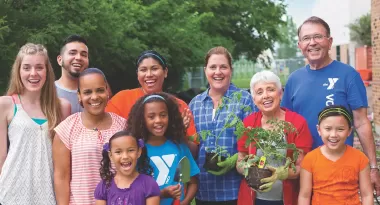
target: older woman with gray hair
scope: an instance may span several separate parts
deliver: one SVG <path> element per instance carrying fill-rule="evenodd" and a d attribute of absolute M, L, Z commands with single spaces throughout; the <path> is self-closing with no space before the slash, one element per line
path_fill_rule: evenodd
<path fill-rule="evenodd" d="M 271 71 L 265 70 L 255 74 L 252 78 L 250 84 L 251 95 L 259 111 L 251 114 L 245 118 L 243 122 L 245 127 L 260 127 L 264 129 L 270 129 L 270 125 L 267 120 L 274 119 L 290 122 L 296 128 L 297 132 L 288 134 L 283 138 L 288 143 L 294 143 L 298 149 L 302 151 L 296 163 L 296 172 L 284 165 L 284 162 L 279 163 L 269 158 L 266 160 L 266 164 L 271 166 L 272 176 L 267 178 L 262 179 L 263 184 L 258 191 L 254 191 L 249 187 L 243 178 L 239 193 L 238 204 L 275 205 L 296 205 L 299 191 L 299 181 L 300 165 L 304 155 L 311 150 L 312 142 L 312 138 L 306 121 L 302 116 L 285 108 L 280 107 L 281 98 L 283 93 L 281 83 L 279 77 Z M 259 157 L 263 155 L 262 151 L 251 146 L 245 147 L 247 136 L 243 136 L 238 142 L 238 161 L 240 161 L 248 154 L 253 154 Z M 291 153 L 286 150 L 278 150 L 284 154 L 292 158 Z M 243 169 L 237 164 L 237 169 L 240 174 L 243 174 Z"/>

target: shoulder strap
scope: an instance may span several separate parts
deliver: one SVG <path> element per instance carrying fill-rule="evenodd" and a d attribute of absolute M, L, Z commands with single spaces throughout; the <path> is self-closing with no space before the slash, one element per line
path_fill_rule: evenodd
<path fill-rule="evenodd" d="M 17 98 L 16 94 L 13 94 L 11 97 L 14 104 L 14 115 L 12 116 L 15 116 L 17 111 L 18 98 Z"/>
<path fill-rule="evenodd" d="M 20 96 L 17 94 L 13 94 L 12 96 L 11 94 L 12 100 L 16 106 L 17 103 L 18 104 L 20 104 Z"/>

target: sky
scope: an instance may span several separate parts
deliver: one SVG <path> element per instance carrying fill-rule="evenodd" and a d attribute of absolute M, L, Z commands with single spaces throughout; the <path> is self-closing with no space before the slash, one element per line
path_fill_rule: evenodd
<path fill-rule="evenodd" d="M 287 0 L 284 2 L 288 5 L 287 7 L 287 11 L 288 15 L 292 16 L 293 19 L 297 26 L 297 27 L 301 25 L 303 21 L 307 19 L 308 17 L 312 16 L 312 12 L 315 2 L 315 0 Z"/>

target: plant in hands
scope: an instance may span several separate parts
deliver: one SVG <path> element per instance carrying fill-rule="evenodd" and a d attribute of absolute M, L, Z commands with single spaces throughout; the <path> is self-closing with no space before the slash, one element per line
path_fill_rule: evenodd
<path fill-rule="evenodd" d="M 235 107 L 231 110 L 226 119 L 224 125 L 218 135 L 214 135 L 213 131 L 207 130 L 202 130 L 199 134 L 200 138 L 204 141 L 210 137 L 215 137 L 215 147 L 211 148 L 209 147 L 205 147 L 206 155 L 206 161 L 203 167 L 210 173 L 216 175 L 222 175 L 234 168 L 237 160 L 238 155 L 236 153 L 231 156 L 231 153 L 228 152 L 225 146 L 220 146 L 218 143 L 219 139 L 224 132 L 229 128 L 235 128 L 234 134 L 236 134 L 236 129 L 243 128 L 245 127 L 241 119 L 236 115 L 237 111 L 243 110 L 245 112 L 251 111 L 251 108 L 249 106 L 241 105 Z M 215 115 L 223 108 L 228 109 L 232 105 L 239 104 L 242 96 L 242 91 L 233 93 L 230 98 L 223 97 L 221 101 L 216 110 Z"/>
<path fill-rule="evenodd" d="M 271 119 L 266 123 L 270 125 L 270 129 L 265 129 L 261 127 L 252 128 L 252 127 L 244 128 L 237 128 L 236 132 L 239 140 L 244 135 L 248 137 L 245 143 L 245 147 L 251 146 L 261 150 L 263 155 L 261 157 L 254 155 L 247 155 L 244 159 L 239 162 L 238 167 L 243 168 L 243 173 L 250 187 L 261 192 L 267 192 L 271 190 L 272 186 L 276 180 L 283 180 L 288 178 L 289 165 L 295 173 L 296 171 L 295 164 L 299 156 L 300 152 L 293 143 L 287 143 L 284 137 L 291 133 L 297 133 L 297 131 L 291 123 L 284 121 L 275 119 Z M 275 161 L 280 162 L 286 160 L 284 166 L 274 167 L 266 165 L 265 161 L 270 158 Z M 292 158 L 286 156 L 278 150 L 291 150 L 293 154 Z"/>

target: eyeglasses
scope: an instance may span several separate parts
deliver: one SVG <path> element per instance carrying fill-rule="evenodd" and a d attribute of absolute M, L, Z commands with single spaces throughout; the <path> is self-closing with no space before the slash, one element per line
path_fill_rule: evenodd
<path fill-rule="evenodd" d="M 324 35 L 318 34 L 311 36 L 306 36 L 302 37 L 300 41 L 301 41 L 301 43 L 305 44 L 310 43 L 311 39 L 315 40 L 314 41 L 319 43 L 323 41 L 325 37 L 326 38 L 330 38 L 329 37 Z"/>

